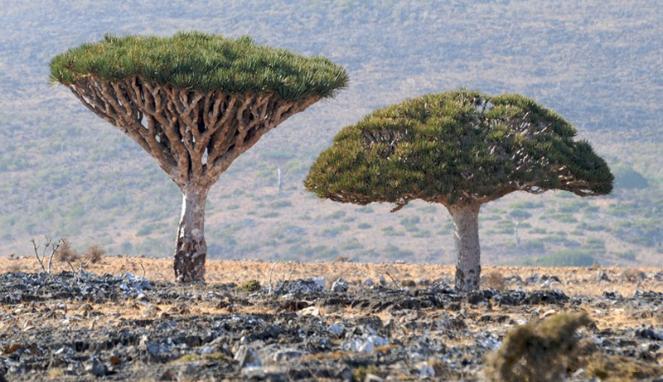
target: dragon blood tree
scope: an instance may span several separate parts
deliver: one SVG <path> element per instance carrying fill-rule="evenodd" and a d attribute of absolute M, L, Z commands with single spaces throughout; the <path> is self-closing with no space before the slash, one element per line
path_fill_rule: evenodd
<path fill-rule="evenodd" d="M 395 212 L 414 199 L 443 204 L 451 214 L 455 227 L 455 241 L 458 255 L 455 285 L 460 292 L 478 289 L 480 277 L 480 249 L 478 231 L 478 216 L 481 205 L 515 191 L 524 191 L 537 194 L 553 189 L 566 190 L 581 196 L 608 194 L 611 190 L 613 177 L 605 161 L 596 155 L 588 143 L 574 140 L 576 130 L 559 115 L 520 95 L 490 96 L 475 92 L 462 90 L 444 93 L 427 95 L 376 111 L 338 133 L 331 147 L 322 153 L 313 165 L 305 182 L 306 188 L 321 197 L 341 202 L 364 204 L 374 202 L 396 203 Z"/>
<path fill-rule="evenodd" d="M 102 42 L 83 45 L 56 56 L 51 63 L 51 77 L 68 87 L 86 107 L 121 130 L 154 158 L 162 169 L 179 187 L 183 194 L 182 213 L 178 231 L 174 267 L 177 280 L 183 282 L 203 280 L 207 248 L 204 236 L 204 217 L 206 197 L 210 188 L 238 156 L 250 148 L 267 132 L 294 114 L 302 111 L 320 99 L 330 97 L 347 83 L 347 75 L 343 68 L 322 57 L 305 57 L 283 50 L 256 45 L 247 36 L 235 40 L 196 32 L 177 34 L 171 37 L 138 36 L 118 37 L 107 36 Z"/>

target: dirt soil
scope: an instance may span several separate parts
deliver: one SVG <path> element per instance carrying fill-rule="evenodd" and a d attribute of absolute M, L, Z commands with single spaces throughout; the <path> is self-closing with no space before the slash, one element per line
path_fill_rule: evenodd
<path fill-rule="evenodd" d="M 107 257 L 98 264 L 86 265 L 81 271 L 80 264 L 56 264 L 52 275 L 41 272 L 36 260 L 29 258 L 0 258 L 0 380 L 160 380 L 420 380 L 481 380 L 484 356 L 499 346 L 505 333 L 515 325 L 563 311 L 586 311 L 596 324 L 580 334 L 603 352 L 658 365 L 663 364 L 663 269 L 485 267 L 481 292 L 459 296 L 451 289 L 453 267 L 437 265 L 330 263 L 269 263 L 249 261 L 208 261 L 207 284 L 183 286 L 174 284 L 170 259 Z M 586 380 L 582 372 L 568 378 Z"/>

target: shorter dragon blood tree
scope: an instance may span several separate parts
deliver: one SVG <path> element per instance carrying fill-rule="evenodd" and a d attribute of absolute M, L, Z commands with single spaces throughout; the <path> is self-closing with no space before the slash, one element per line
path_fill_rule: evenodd
<path fill-rule="evenodd" d="M 178 185 L 183 195 L 182 213 L 177 236 L 174 269 L 177 280 L 183 282 L 203 280 L 207 249 L 204 233 L 205 204 L 208 191 L 235 159 L 255 144 L 266 133 L 290 117 L 325 97 L 330 97 L 347 83 L 347 74 L 343 68 L 322 57 L 305 57 L 283 50 L 257 45 L 249 38 L 227 39 L 221 36 L 193 32 L 176 34 L 172 37 L 138 36 L 116 37 L 109 36 L 97 43 L 83 45 L 56 56 L 51 63 L 51 77 L 68 87 L 87 108 L 118 128 L 155 159 L 164 172 Z"/>
<path fill-rule="evenodd" d="M 443 204 L 451 214 L 455 227 L 455 239 L 458 255 L 455 286 L 460 291 L 470 291 L 478 288 L 480 277 L 480 251 L 478 231 L 478 216 L 481 205 L 515 191 L 524 191 L 537 194 L 553 189 L 566 190 L 581 196 L 608 194 L 612 188 L 613 177 L 605 161 L 596 155 L 588 143 L 574 140 L 576 130 L 559 115 L 523 96 L 507 94 L 493 97 L 476 92 L 462 90 L 444 93 L 427 95 L 376 111 L 338 133 L 331 147 L 322 153 L 313 165 L 305 182 L 306 188 L 321 197 L 341 202 L 364 204 L 375 202 L 396 203 L 395 212 L 414 199 Z"/>

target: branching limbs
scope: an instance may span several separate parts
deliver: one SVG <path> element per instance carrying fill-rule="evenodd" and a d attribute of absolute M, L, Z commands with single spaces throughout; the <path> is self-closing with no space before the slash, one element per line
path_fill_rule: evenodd
<path fill-rule="evenodd" d="M 267 132 L 294 114 L 305 109 L 319 99 L 317 96 L 295 101 L 284 100 L 274 93 L 254 94 L 228 94 L 218 91 L 204 92 L 178 89 L 168 85 L 160 85 L 144 81 L 137 77 L 113 82 L 103 80 L 90 76 L 68 86 L 81 102 L 92 111 L 123 131 L 156 159 L 162 169 L 182 188 L 192 184 L 208 189 L 237 157 L 256 143 Z"/>

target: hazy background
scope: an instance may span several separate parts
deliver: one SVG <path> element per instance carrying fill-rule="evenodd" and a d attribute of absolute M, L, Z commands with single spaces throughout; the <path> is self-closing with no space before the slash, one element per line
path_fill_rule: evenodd
<path fill-rule="evenodd" d="M 608 162 L 618 178 L 614 194 L 608 197 L 583 199 L 562 192 L 537 195 L 513 194 L 481 209 L 482 256 L 486 263 L 541 264 L 660 264 L 663 257 L 661 214 L 663 199 L 661 163 L 663 78 L 663 12 L 658 1 L 476 1 L 472 2 L 324 1 L 220 1 L 216 2 L 160 1 L 53 1 L 1 1 L 0 16 L 0 255 L 31 253 L 30 237 L 67 237 L 78 249 L 95 242 L 114 254 L 170 256 L 181 202 L 178 189 L 137 145 L 83 107 L 65 88 L 48 83 L 50 57 L 68 48 L 103 38 L 103 34 L 165 34 L 194 29 L 231 36 L 250 35 L 258 42 L 311 55 L 324 55 L 347 68 L 352 82 L 333 100 L 321 102 L 283 124 L 235 162 L 210 193 L 206 231 L 210 257 L 315 260 L 330 260 L 340 256 L 362 261 L 401 260 L 407 261 L 452 262 L 454 255 L 450 220 L 444 207 L 417 202 L 392 215 L 388 205 L 355 206 L 317 200 L 303 190 L 302 181 L 315 156 L 326 147 L 337 131 L 373 109 L 420 94 L 463 87 L 494 93 L 517 92 L 531 97 L 565 116 Z M 276 189 L 276 168 L 283 171 L 284 192 Z"/>

